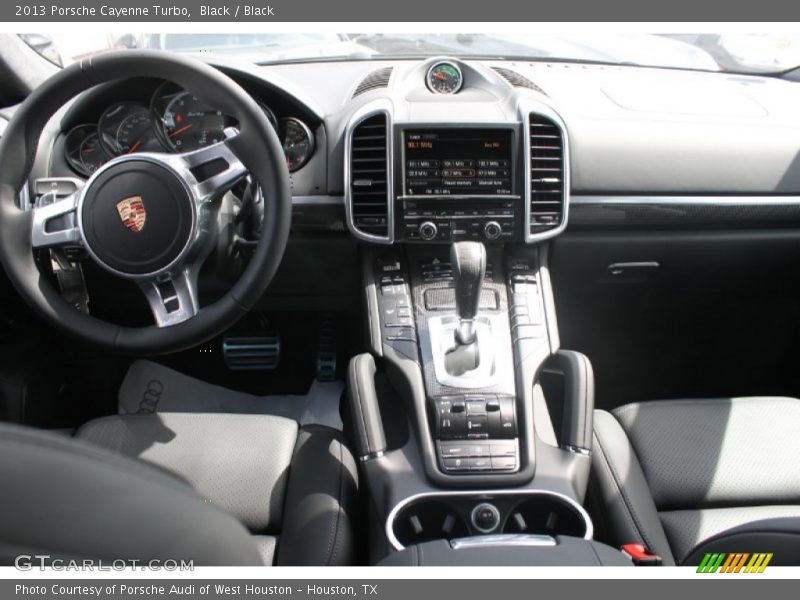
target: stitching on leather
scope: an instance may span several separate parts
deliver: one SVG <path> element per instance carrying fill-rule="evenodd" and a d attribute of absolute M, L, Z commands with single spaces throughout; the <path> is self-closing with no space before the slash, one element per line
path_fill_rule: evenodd
<path fill-rule="evenodd" d="M 357 375 L 356 363 L 364 357 L 359 355 L 351 364 L 351 368 L 353 372 L 354 389 L 355 389 L 358 411 L 358 416 L 361 423 L 367 448 L 366 447 L 368 453 L 372 453 L 372 444 L 369 438 L 368 430 L 365 421 L 359 382 Z"/>
<path fill-rule="evenodd" d="M 579 362 L 583 376 L 583 380 L 587 383 L 583 392 L 583 409 L 584 421 L 581 428 L 581 438 L 580 443 L 584 446 L 588 445 L 588 437 L 590 429 L 589 424 L 592 418 L 592 415 L 589 409 L 589 378 L 588 374 L 589 370 L 588 364 L 588 358 L 583 355 L 581 355 Z"/>
<path fill-rule="evenodd" d="M 328 549 L 325 553 L 329 556 L 326 561 L 326 565 L 331 565 L 335 558 L 338 550 L 337 543 L 339 540 L 339 524 L 341 517 L 342 507 L 343 483 L 344 479 L 343 470 L 343 456 L 342 445 L 339 440 L 334 438 L 336 444 L 339 452 L 339 486 L 337 496 L 337 505 L 336 518 L 332 523 L 331 531 L 329 537 Z"/>
<path fill-rule="evenodd" d="M 597 566 L 601 566 L 604 564 L 602 560 L 597 552 L 595 547 L 593 543 L 589 542 L 588 545 L 590 550 L 594 555 L 597 561 Z"/>
<path fill-rule="evenodd" d="M 606 453 L 597 431 L 595 430 L 594 436 L 600 451 L 602 462 L 611 476 L 615 486 L 622 500 L 630 521 L 641 540 L 647 547 L 651 551 L 656 551 L 640 522 L 633 508 L 633 504 L 628 497 L 621 484 L 621 480 Z"/>

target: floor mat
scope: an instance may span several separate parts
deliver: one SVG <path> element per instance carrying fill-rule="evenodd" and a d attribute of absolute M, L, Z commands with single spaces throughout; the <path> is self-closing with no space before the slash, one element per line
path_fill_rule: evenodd
<path fill-rule="evenodd" d="M 227 389 L 190 377 L 159 364 L 148 361 L 136 361 L 131 366 L 119 390 L 119 414 L 137 414 L 159 412 L 190 412 L 256 414 L 267 414 L 286 417 L 295 420 L 302 425 L 319 424 L 342 430 L 343 426 L 339 411 L 340 400 L 344 387 L 343 382 L 319 382 L 315 380 L 306 395 L 280 395 L 260 396 Z"/>

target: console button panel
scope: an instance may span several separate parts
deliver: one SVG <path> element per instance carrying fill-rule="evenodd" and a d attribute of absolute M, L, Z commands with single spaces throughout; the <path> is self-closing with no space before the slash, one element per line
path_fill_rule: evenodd
<path fill-rule="evenodd" d="M 467 442 L 457 441 L 437 441 L 439 455 L 443 469 L 447 473 L 511 472 L 517 471 L 519 461 L 518 450 L 518 441 L 514 439 L 501 441 L 489 440 L 471 440 Z"/>
<path fill-rule="evenodd" d="M 404 241 L 435 242 L 448 242 L 464 240 L 471 240 L 489 242 L 506 242 L 515 239 L 517 223 L 522 221 L 516 218 L 517 206 L 521 205 L 519 199 L 504 199 L 477 201 L 464 201 L 456 206 L 440 200 L 403 200 L 399 207 L 397 238 Z"/>
<path fill-rule="evenodd" d="M 441 467 L 447 473 L 513 472 L 519 468 L 518 437 L 516 419 L 515 398 L 511 396 L 488 394 L 465 394 L 454 396 L 442 396 L 432 401 L 436 414 L 436 441 Z"/>
<path fill-rule="evenodd" d="M 538 278 L 538 265 L 532 264 L 528 258 L 510 258 L 508 272 L 510 298 L 510 315 L 512 339 L 516 342 L 523 339 L 538 338 L 544 338 L 546 334 L 540 285 Z"/>
<path fill-rule="evenodd" d="M 517 435 L 515 400 L 512 396 L 489 394 L 476 395 L 466 394 L 467 395 L 443 396 L 433 399 L 436 416 L 436 431 L 438 440 L 453 439 L 479 440 L 484 439 L 515 439 Z"/>
<path fill-rule="evenodd" d="M 399 257 L 392 255 L 379 258 L 375 265 L 375 277 L 380 317 L 382 339 L 397 350 L 410 358 L 417 358 L 417 334 L 415 324 L 413 305 L 408 280 L 408 276 Z"/>

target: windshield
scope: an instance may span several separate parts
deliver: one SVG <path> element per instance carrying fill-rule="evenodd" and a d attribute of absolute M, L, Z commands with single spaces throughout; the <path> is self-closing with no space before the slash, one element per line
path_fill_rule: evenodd
<path fill-rule="evenodd" d="M 589 62 L 750 73 L 765 73 L 786 71 L 800 64 L 800 35 L 770 34 L 627 34 L 602 33 L 573 35 L 511 34 L 381 34 L 347 33 L 206 33 L 200 34 L 108 32 L 75 36 L 69 33 L 25 34 L 21 36 L 32 48 L 56 64 L 65 65 L 103 51 L 122 48 L 147 48 L 208 55 L 219 55 L 260 64 L 300 61 L 336 60 L 363 60 L 387 58 L 412 58 L 445 55 L 467 58 L 495 58 Z"/>

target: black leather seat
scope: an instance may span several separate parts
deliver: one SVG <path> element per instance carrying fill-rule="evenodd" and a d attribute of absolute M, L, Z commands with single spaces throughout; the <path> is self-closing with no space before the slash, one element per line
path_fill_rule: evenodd
<path fill-rule="evenodd" d="M 706 552 L 773 552 L 772 565 L 800 565 L 800 400 L 780 397 L 747 398 L 661 401 L 625 405 L 611 412 L 595 411 L 593 459 L 590 495 L 595 505 L 595 519 L 613 544 L 640 543 L 663 558 L 665 564 L 698 565 Z"/>
<path fill-rule="evenodd" d="M 319 426 L 300 427 L 290 419 L 261 415 L 160 413 L 148 415 L 111 416 L 86 423 L 73 439 L 13 425 L 0 425 L 0 477 L 5 491 L 0 496 L 0 563 L 9 564 L 19 554 L 40 553 L 62 558 L 194 560 L 196 565 L 351 565 L 356 551 L 351 516 L 357 493 L 356 463 L 336 430 Z"/>

